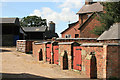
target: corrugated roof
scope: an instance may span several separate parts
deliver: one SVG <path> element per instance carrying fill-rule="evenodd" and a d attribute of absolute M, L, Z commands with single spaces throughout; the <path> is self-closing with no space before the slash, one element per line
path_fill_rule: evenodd
<path fill-rule="evenodd" d="M 19 19 L 17 18 L 0 18 L 0 23 L 15 23 L 16 19 Z"/>
<path fill-rule="evenodd" d="M 112 25 L 109 30 L 104 32 L 97 40 L 107 40 L 120 39 L 120 23 L 115 23 L 114 25 L 113 23 L 113 27 Z"/>
<path fill-rule="evenodd" d="M 82 14 L 95 12 L 99 12 L 103 11 L 103 7 L 98 1 L 97 3 L 89 4 L 90 5 L 85 5 L 79 10 L 77 14 Z"/>
<path fill-rule="evenodd" d="M 47 27 L 46 26 L 43 26 L 39 27 L 22 27 L 25 32 L 45 32 Z"/>

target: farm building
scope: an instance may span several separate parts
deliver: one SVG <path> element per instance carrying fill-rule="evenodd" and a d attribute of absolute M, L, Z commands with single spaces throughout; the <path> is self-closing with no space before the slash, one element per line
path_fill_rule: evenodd
<path fill-rule="evenodd" d="M 77 71 L 82 75 L 85 75 L 87 79 L 88 78 L 95 78 L 102 79 L 111 77 L 115 77 L 120 78 L 120 60 L 120 42 L 119 29 L 120 25 L 119 23 L 115 23 L 114 25 L 110 27 L 110 29 L 106 31 L 98 38 L 97 39 L 93 38 L 89 39 L 85 38 L 79 38 L 79 40 L 80 41 L 75 40 L 78 39 L 78 38 L 69 39 L 69 38 L 66 39 L 62 38 L 58 38 L 52 41 L 48 42 L 33 42 L 33 54 L 34 56 L 38 61 L 41 60 L 41 55 L 42 57 L 44 62 L 49 62 L 52 64 L 56 64 L 60 66 L 63 70 L 65 69 Z M 45 56 L 42 56 L 43 55 Z"/>
<path fill-rule="evenodd" d="M 55 33 L 55 22 L 54 24 L 51 20 L 49 23 L 49 26 L 45 26 L 35 27 L 22 27 L 25 32 L 27 35 L 25 38 L 27 40 L 39 40 L 52 39 L 54 37 L 58 37 L 58 35 L 59 34 Z"/>
<path fill-rule="evenodd" d="M 58 57 L 59 59 L 58 51 L 59 53 L 59 47 L 58 42 L 54 42 L 53 40 L 53 42 L 49 41 L 45 41 L 41 42 L 39 41 L 37 42 L 33 42 L 33 55 L 36 59 L 38 61 L 44 60 L 42 61 L 55 64 L 58 64 L 59 60 Z M 54 54 L 53 55 L 53 53 L 54 53 Z"/>
<path fill-rule="evenodd" d="M 62 37 L 63 38 L 98 38 L 99 36 L 92 33 L 92 29 L 93 30 L 95 26 L 99 26 L 100 24 L 100 23 L 97 19 L 99 16 L 97 13 L 103 12 L 103 6 L 98 2 L 94 2 L 91 0 L 86 1 L 88 0 L 86 0 L 85 4 L 77 13 L 78 16 L 79 14 L 79 20 L 77 22 L 69 24 L 69 27 L 62 32 L 61 31 Z"/>
<path fill-rule="evenodd" d="M 5 46 L 15 46 L 16 44 L 16 40 L 23 39 L 24 39 L 25 34 L 23 30 L 20 26 L 19 19 L 17 18 L 1 18 L 0 21 L 1 19 L 0 24 L 2 26 L 0 26 L 2 30 L 2 36 L 1 34 L 2 38 L 2 45 Z"/>

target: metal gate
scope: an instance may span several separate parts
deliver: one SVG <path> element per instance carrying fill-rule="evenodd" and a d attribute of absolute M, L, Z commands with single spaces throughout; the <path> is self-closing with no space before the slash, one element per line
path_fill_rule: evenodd
<path fill-rule="evenodd" d="M 54 58 L 54 64 L 58 64 L 59 60 L 58 58 L 59 56 L 58 51 L 59 53 L 59 46 L 57 45 L 58 46 L 53 46 Z"/>
<path fill-rule="evenodd" d="M 77 70 L 81 70 L 81 62 L 82 64 L 81 55 L 81 47 L 79 46 L 74 46 L 73 49 L 73 69 Z"/>
<path fill-rule="evenodd" d="M 51 62 L 51 44 L 47 44 L 46 48 L 47 50 L 46 58 L 48 62 Z"/>

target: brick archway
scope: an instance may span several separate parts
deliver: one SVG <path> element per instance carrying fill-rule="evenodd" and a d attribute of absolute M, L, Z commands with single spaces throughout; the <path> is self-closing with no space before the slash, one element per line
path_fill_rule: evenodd
<path fill-rule="evenodd" d="M 43 60 L 43 54 L 42 49 L 40 49 L 39 56 L 39 61 Z"/>
<path fill-rule="evenodd" d="M 93 79 L 97 79 L 97 61 L 95 55 L 96 54 L 92 54 L 92 56 L 90 62 L 90 78 Z"/>
<path fill-rule="evenodd" d="M 68 58 L 67 51 L 64 51 L 63 62 L 63 70 L 69 69 L 68 68 Z"/>

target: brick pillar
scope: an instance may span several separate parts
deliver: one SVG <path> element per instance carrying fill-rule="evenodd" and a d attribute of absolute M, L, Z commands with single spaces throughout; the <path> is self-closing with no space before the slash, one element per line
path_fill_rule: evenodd
<path fill-rule="evenodd" d="M 53 54 L 54 56 L 53 49 L 53 44 L 51 42 L 51 64 L 54 64 L 53 61 L 54 63 L 53 58 L 54 57 Z"/>
<path fill-rule="evenodd" d="M 68 55 L 68 69 L 71 70 L 72 68 L 72 64 L 71 66 L 72 62 L 72 58 L 71 55 Z"/>
<path fill-rule="evenodd" d="M 103 63 L 104 61 L 103 70 L 103 77 L 102 78 L 106 80 L 106 74 L 107 64 L 106 66 L 107 58 L 107 45 L 103 45 L 103 53 L 104 51 L 103 56 L 104 59 Z"/>
<path fill-rule="evenodd" d="M 43 44 L 43 61 L 46 62 L 46 44 Z"/>

